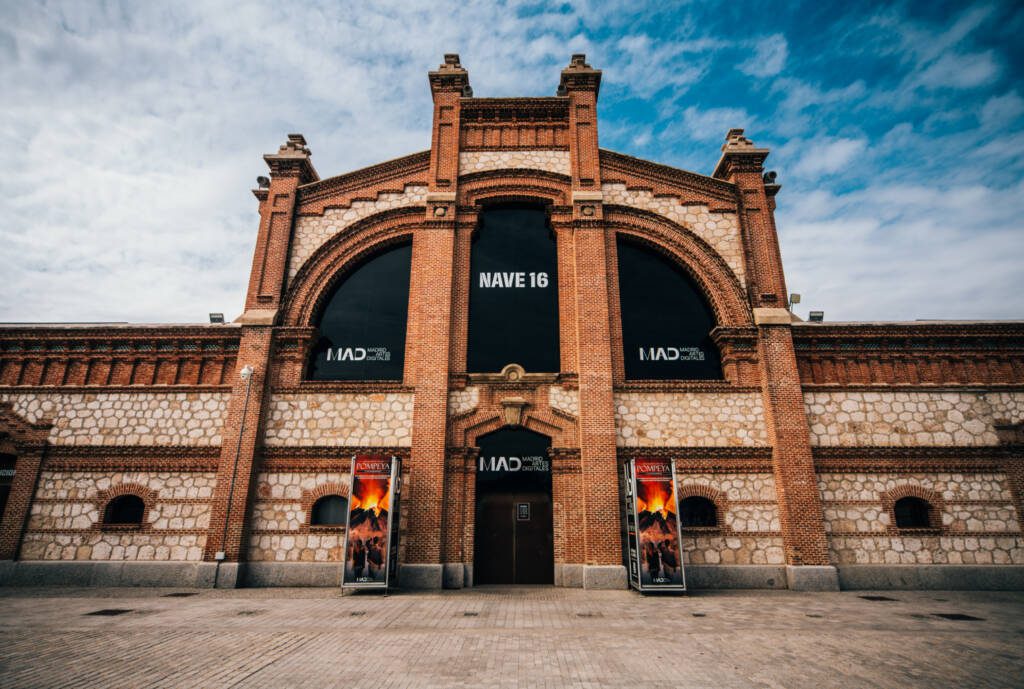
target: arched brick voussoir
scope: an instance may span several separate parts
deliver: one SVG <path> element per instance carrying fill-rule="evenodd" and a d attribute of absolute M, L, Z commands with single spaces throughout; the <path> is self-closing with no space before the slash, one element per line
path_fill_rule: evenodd
<path fill-rule="evenodd" d="M 700 287 L 715 313 L 717 324 L 721 326 L 748 326 L 753 324 L 751 311 L 748 307 L 744 288 L 724 259 L 706 242 L 687 228 L 650 212 L 626 207 L 606 206 L 604 210 L 605 225 L 617 234 L 631 238 L 649 246 L 675 262 L 690 274 Z"/>
<path fill-rule="evenodd" d="M 288 288 L 282 309 L 282 325 L 298 327 L 310 325 L 318 309 L 332 288 L 351 268 L 378 251 L 403 242 L 410 241 L 416 229 L 422 225 L 425 209 L 423 205 L 386 211 L 366 218 L 344 229 L 318 248 L 303 265 Z"/>
<path fill-rule="evenodd" d="M 571 180 L 569 176 L 541 170 L 527 169 L 502 169 L 469 174 L 461 176 L 459 183 L 460 198 L 459 203 L 463 206 L 473 206 L 490 202 L 529 201 L 539 201 L 549 203 L 555 206 L 566 206 L 570 205 Z"/>

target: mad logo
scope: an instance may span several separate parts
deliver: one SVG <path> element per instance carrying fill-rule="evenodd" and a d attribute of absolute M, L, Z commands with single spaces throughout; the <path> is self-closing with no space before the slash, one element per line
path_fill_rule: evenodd
<path fill-rule="evenodd" d="M 385 347 L 333 347 L 326 350 L 326 362 L 386 362 L 391 360 L 391 353 L 389 349 Z"/>
<path fill-rule="evenodd" d="M 705 351 L 698 347 L 639 347 L 639 361 L 705 361 Z"/>
<path fill-rule="evenodd" d="M 542 456 L 526 456 L 522 457 L 512 456 L 480 456 L 478 470 L 482 472 L 530 472 L 534 471 L 543 472 L 550 470 L 549 460 Z"/>

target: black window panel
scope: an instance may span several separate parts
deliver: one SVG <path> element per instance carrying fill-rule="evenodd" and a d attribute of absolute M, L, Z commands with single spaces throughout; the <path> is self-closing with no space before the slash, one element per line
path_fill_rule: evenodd
<path fill-rule="evenodd" d="M 477 463 L 476 490 L 478 495 L 496 492 L 540 492 L 551 493 L 551 475 L 548 454 L 551 442 L 548 437 L 523 428 L 515 428 L 507 427 L 480 437 L 478 441 L 480 453 Z M 548 470 L 542 471 L 523 470 L 519 471 L 500 470 L 494 471 L 488 470 L 493 464 L 488 461 L 497 457 L 511 458 L 542 457 Z M 479 457 L 484 459 L 482 466 Z"/>
<path fill-rule="evenodd" d="M 722 379 L 722 373 L 719 353 L 709 335 L 715 324 L 714 316 L 699 288 L 686 272 L 667 258 L 655 251 L 619 237 L 617 242 L 619 286 L 626 379 Z"/>
<path fill-rule="evenodd" d="M 128 494 L 116 497 L 108 503 L 104 515 L 104 523 L 116 525 L 141 524 L 143 519 L 145 509 L 144 502 L 139 496 Z"/>
<path fill-rule="evenodd" d="M 560 371 L 558 312 L 557 260 L 556 243 L 542 208 L 534 206 L 503 206 L 486 209 L 481 214 L 481 226 L 474 237 L 471 256 L 467 370 L 471 372 L 497 372 L 510 363 L 517 363 L 529 372 L 556 372 Z"/>
<path fill-rule="evenodd" d="M 399 380 L 403 379 L 411 262 L 411 244 L 405 244 L 376 255 L 356 268 L 343 278 L 326 300 L 319 319 L 320 339 L 313 351 L 309 375 L 312 380 Z"/>
<path fill-rule="evenodd" d="M 931 527 L 930 514 L 930 505 L 926 500 L 915 497 L 905 497 L 895 501 L 894 510 L 897 528 L 927 528 Z"/>
<path fill-rule="evenodd" d="M 680 519 L 683 527 L 717 527 L 717 513 L 715 504 L 710 499 L 699 496 L 692 496 L 682 500 L 680 504 Z"/>
<path fill-rule="evenodd" d="M 344 525 L 346 521 L 346 514 L 348 507 L 348 502 L 344 497 L 337 495 L 329 495 L 318 499 L 312 508 L 310 525 L 337 526 Z"/>

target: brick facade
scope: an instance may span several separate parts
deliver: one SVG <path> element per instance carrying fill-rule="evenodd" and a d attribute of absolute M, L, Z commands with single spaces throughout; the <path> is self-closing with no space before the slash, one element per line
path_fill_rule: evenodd
<path fill-rule="evenodd" d="M 321 496 L 347 495 L 351 456 L 362 451 L 403 457 L 401 584 L 411 587 L 471 586 L 474 557 L 475 463 L 481 436 L 514 423 L 551 439 L 555 583 L 568 586 L 624 586 L 622 463 L 632 457 L 661 456 L 675 459 L 680 493 L 712 501 L 718 524 L 683 530 L 687 562 L 709 580 L 755 582 L 760 575 L 730 575 L 731 568 L 759 568 L 767 584 L 820 589 L 868 581 L 853 568 L 875 567 L 875 584 L 897 581 L 893 567 L 1001 566 L 1007 573 L 1024 563 L 1024 325 L 1015 322 L 802 324 L 790 312 L 774 217 L 777 184 L 763 173 L 768 151 L 731 129 L 710 177 L 599 149 L 597 107 L 602 75 L 577 54 L 562 73 L 556 96 L 545 98 L 476 98 L 457 55 L 429 74 L 434 119 L 429 150 L 335 177 L 320 180 L 304 137 L 295 134 L 265 159 L 270 171 L 254 191 L 260 218 L 244 313 L 232 324 L 203 326 L 13 326 L 0 328 L 0 453 L 15 457 L 15 475 L 0 527 L 0 559 L 25 563 L 169 562 L 213 568 L 207 583 L 312 582 L 315 567 L 338 567 L 344 528 L 310 524 L 312 506 Z M 502 202 L 531 202 L 545 208 L 557 255 L 560 371 L 467 372 L 470 255 L 483 208 Z M 687 273 L 708 301 L 716 324 L 710 335 L 722 361 L 723 380 L 627 380 L 625 373 L 616 238 L 646 246 Z M 412 243 L 412 261 L 404 371 L 400 381 L 312 381 L 306 374 L 324 298 L 355 267 L 387 247 Z M 125 494 L 139 495 L 145 507 L 141 524 L 103 524 L 108 501 Z M 907 529 L 897 524 L 896 502 L 910 496 L 929 502 L 929 528 Z M 288 574 L 246 575 L 288 565 Z"/>

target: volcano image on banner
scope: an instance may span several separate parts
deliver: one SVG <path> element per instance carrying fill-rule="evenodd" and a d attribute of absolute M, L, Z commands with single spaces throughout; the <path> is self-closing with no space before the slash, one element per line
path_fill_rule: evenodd
<path fill-rule="evenodd" d="M 645 586 L 683 586 L 682 560 L 680 548 L 679 525 L 671 461 L 659 459 L 636 459 L 635 464 L 635 479 L 636 523 L 641 584 Z"/>
<path fill-rule="evenodd" d="M 352 584 L 386 585 L 388 560 L 390 503 L 392 492 L 392 458 L 359 456 L 354 461 L 346 541 L 344 583 Z"/>

